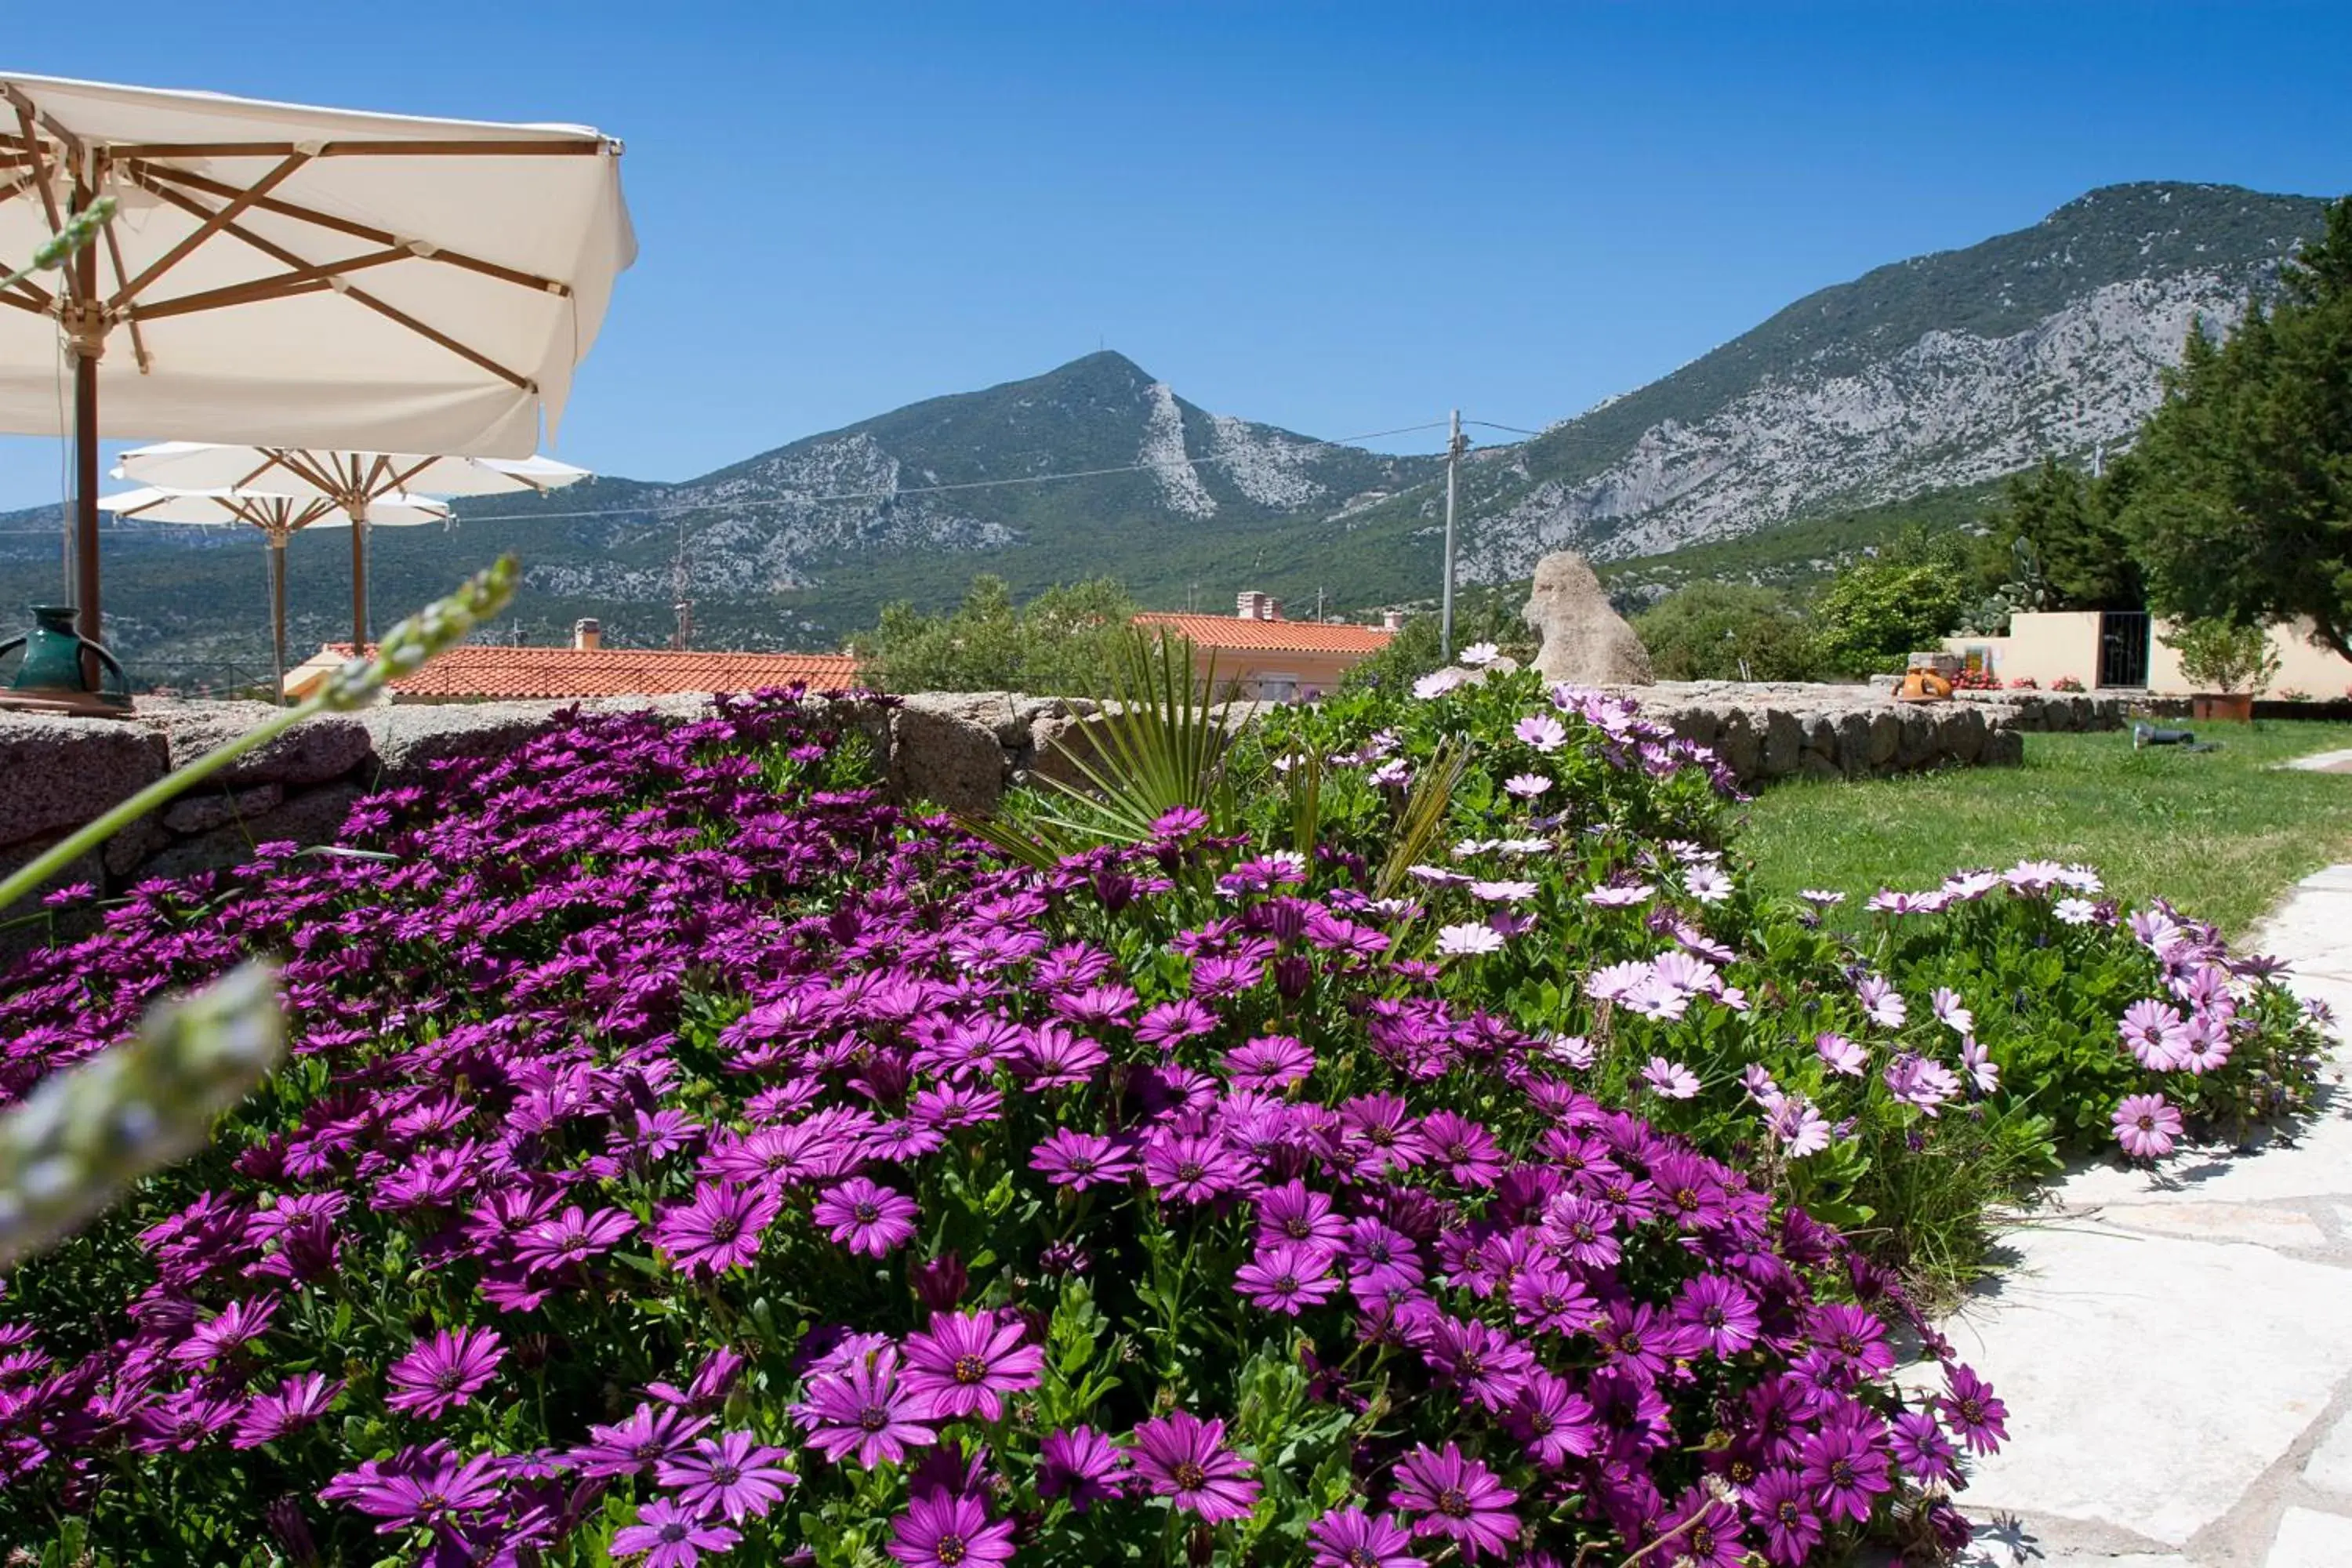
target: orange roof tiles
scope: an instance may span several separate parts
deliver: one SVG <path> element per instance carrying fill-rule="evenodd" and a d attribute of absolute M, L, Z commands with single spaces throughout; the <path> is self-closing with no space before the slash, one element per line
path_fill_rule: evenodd
<path fill-rule="evenodd" d="M 856 659 L 845 655 L 677 651 L 674 650 L 461 645 L 436 658 L 422 669 L 390 683 L 396 700 L 552 699 L 730 693 L 799 684 L 817 689 L 847 689 L 857 685 Z M 335 650 L 348 657 L 348 644 Z"/>
<path fill-rule="evenodd" d="M 1396 634 L 1378 627 L 1306 621 L 1245 619 L 1234 616 L 1152 612 L 1136 615 L 1136 625 L 1163 626 L 1206 648 L 1256 652 L 1326 653 L 1368 655 L 1384 649 Z"/>

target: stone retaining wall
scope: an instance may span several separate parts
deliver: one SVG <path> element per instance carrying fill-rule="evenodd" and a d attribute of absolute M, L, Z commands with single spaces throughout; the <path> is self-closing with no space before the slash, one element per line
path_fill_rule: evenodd
<path fill-rule="evenodd" d="M 1791 776 L 1850 778 L 1958 765 L 2012 765 L 2022 761 L 2026 733 L 2120 729 L 2124 721 L 2122 703 L 2112 697 L 2032 692 L 1960 693 L 1953 701 L 1899 703 L 1886 691 L 1864 686 L 1794 683 L 1688 682 L 1616 689 L 1641 701 L 1644 714 L 1670 726 L 1677 734 L 1715 750 L 1745 786 Z"/>
<path fill-rule="evenodd" d="M 564 703 L 509 702 L 456 706 L 401 706 L 312 719 L 89 856 L 66 879 L 118 889 L 140 879 L 237 863 L 257 842 L 329 843 L 355 799 L 373 789 L 424 780 L 435 759 L 500 753 L 549 723 Z M 1625 689 L 1677 732 L 1717 750 L 1744 784 L 1797 775 L 1845 777 L 1943 765 L 1999 764 L 2021 760 L 2023 732 L 2116 727 L 2123 721 L 2115 700 L 2033 693 L 1971 694 L 1971 700 L 1910 706 L 1860 687 L 1691 683 Z M 257 704 L 143 701 L 131 721 L 77 720 L 0 711 L 0 872 L 6 871 L 168 771 L 267 719 L 272 710 Z M 893 799 L 984 811 L 1033 770 L 1068 769 L 1054 742 L 1081 725 L 1094 705 L 1082 700 L 991 693 L 916 695 L 898 701 L 854 700 L 850 721 L 871 742 Z M 702 698 L 586 703 L 591 710 L 650 709 L 684 717 L 704 710 Z"/>

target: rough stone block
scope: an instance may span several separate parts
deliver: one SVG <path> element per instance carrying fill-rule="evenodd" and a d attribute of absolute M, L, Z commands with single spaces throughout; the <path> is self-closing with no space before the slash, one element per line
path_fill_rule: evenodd
<path fill-rule="evenodd" d="M 223 826 L 175 843 L 149 860 L 137 873 L 143 878 L 180 877 L 199 870 L 222 868 L 246 863 L 255 844 L 287 840 L 306 847 L 334 842 L 362 789 L 351 784 L 332 784 L 306 792 L 261 815 Z"/>
<path fill-rule="evenodd" d="M 1002 797 L 1011 767 L 1008 757 L 993 729 L 972 718 L 931 707 L 908 705 L 898 709 L 892 722 L 888 777 L 890 795 L 904 803 L 929 802 L 952 812 L 983 812 L 992 809 Z"/>
<path fill-rule="evenodd" d="M 1836 721 L 1837 757 L 1840 767 L 1850 777 L 1863 776 L 1871 769 L 1874 714 L 1863 710 L 1852 710 L 1839 716 Z"/>
<path fill-rule="evenodd" d="M 18 844 L 88 822 L 162 775 L 168 766 L 163 739 L 131 721 L 111 719 L 85 719 L 0 710 L 0 846 Z"/>
<path fill-rule="evenodd" d="M 1746 710 L 1735 709 L 1724 714 L 1717 745 L 1718 755 L 1736 778 L 1746 782 L 1759 776 L 1763 741 Z"/>
<path fill-rule="evenodd" d="M 1966 764 L 1976 762 L 1984 743 L 1987 728 L 1982 713 L 1972 706 L 1964 706 L 1958 710 L 1939 715 L 1942 721 L 1938 726 L 1943 741 L 1942 751 L 1953 760 Z"/>
<path fill-rule="evenodd" d="M 164 808 L 161 815 L 162 826 L 175 834 L 200 834 L 235 822 L 251 820 L 277 807 L 284 798 L 284 788 L 275 782 L 240 790 L 193 792 Z"/>
<path fill-rule="evenodd" d="M 2023 734 L 2013 729 L 2001 728 L 1988 731 L 1983 739 L 1982 748 L 1978 760 L 1981 766 L 2014 766 L 2023 764 L 2025 754 L 2025 739 Z"/>
<path fill-rule="evenodd" d="M 394 706 L 370 710 L 362 719 L 374 752 L 376 778 L 361 781 L 389 785 L 423 783 L 430 776 L 430 763 L 456 757 L 498 756 L 551 726 L 561 705 L 543 702 L 498 702 L 477 704 Z"/>
<path fill-rule="evenodd" d="M 1799 756 L 1805 744 L 1806 729 L 1796 715 L 1783 709 L 1767 709 L 1762 716 L 1761 773 L 1767 778 L 1783 777 L 1795 771 L 1799 764 Z"/>
<path fill-rule="evenodd" d="M 1882 710 L 1871 714 L 1866 753 L 1869 765 L 1874 771 L 1885 769 L 1895 760 L 1902 734 L 1900 718 L 1893 710 Z"/>
<path fill-rule="evenodd" d="M 1096 763 L 1099 753 L 1091 733 L 1092 715 L 1044 714 L 1034 721 L 1025 766 L 1033 776 L 1082 788 L 1087 782 L 1074 763 Z"/>
<path fill-rule="evenodd" d="M 902 701 L 901 712 L 919 710 L 975 723 L 990 731 L 1002 746 L 1016 746 L 1025 739 L 1026 726 L 1016 705 L 1016 694 L 992 692 L 985 693 L 922 693 L 908 695 Z"/>
<path fill-rule="evenodd" d="M 241 759 L 218 778 L 229 787 L 268 783 L 300 788 L 349 775 L 365 761 L 372 749 L 368 727 L 359 715 L 339 713 L 316 715 Z M 138 712 L 139 722 L 164 736 L 172 766 L 184 766 L 274 717 L 280 710 L 261 702 L 142 702 Z"/>

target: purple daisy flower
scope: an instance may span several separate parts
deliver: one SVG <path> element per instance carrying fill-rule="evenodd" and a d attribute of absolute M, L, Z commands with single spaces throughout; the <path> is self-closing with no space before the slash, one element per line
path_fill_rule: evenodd
<path fill-rule="evenodd" d="M 2160 1095 L 2144 1094 L 2126 1097 L 2113 1112 L 2112 1122 L 2117 1141 L 2128 1158 L 2158 1161 L 2170 1155 L 2185 1127 L 2180 1112 Z"/>
<path fill-rule="evenodd" d="M 1802 1446 L 1800 1472 L 1819 1507 L 1832 1517 L 1864 1524 L 1869 1520 L 1877 1497 L 1892 1489 L 1888 1460 L 1864 1432 L 1851 1426 L 1830 1425 L 1806 1437 Z"/>
<path fill-rule="evenodd" d="M 1226 1053 L 1224 1060 L 1230 1078 L 1236 1087 L 1278 1089 L 1306 1079 L 1315 1066 L 1314 1053 L 1297 1039 L 1289 1037 L 1271 1036 L 1251 1041 Z"/>
<path fill-rule="evenodd" d="M 1210 1524 L 1250 1515 L 1260 1489 L 1247 1461 L 1223 1446 L 1225 1424 L 1218 1419 L 1205 1422 L 1181 1410 L 1139 1424 L 1134 1431 L 1136 1473 L 1151 1494 L 1170 1498 L 1173 1506 L 1187 1509 Z"/>
<path fill-rule="evenodd" d="M 454 1405 L 462 1405 L 490 1381 L 505 1353 L 497 1330 L 463 1328 L 455 1331 L 440 1331 L 428 1341 L 422 1341 L 387 1372 L 387 1381 L 395 1391 L 387 1397 L 387 1405 L 420 1419 L 435 1419 Z"/>
<path fill-rule="evenodd" d="M 894 1522 L 892 1542 L 886 1548 L 890 1556 L 909 1568 L 994 1568 L 1012 1560 L 1013 1526 L 1010 1521 L 990 1521 L 981 1499 L 961 1490 L 939 1489 L 914 1498 Z"/>
<path fill-rule="evenodd" d="M 1675 1502 L 1674 1513 L 1665 1525 L 1665 1532 L 1676 1534 L 1676 1568 L 1738 1568 L 1748 1560 L 1743 1541 L 1740 1517 L 1734 1506 L 1695 1486 Z"/>
<path fill-rule="evenodd" d="M 1677 1298 L 1675 1311 L 1677 1320 L 1696 1329 L 1705 1338 L 1707 1347 L 1718 1357 L 1727 1359 L 1755 1342 L 1760 1331 L 1760 1317 L 1754 1299 L 1740 1284 L 1721 1275 L 1700 1275 L 1687 1281 Z"/>
<path fill-rule="evenodd" d="M 1457 1542 L 1465 1559 L 1506 1552 L 1518 1531 L 1520 1522 L 1511 1509 L 1518 1498 L 1479 1461 L 1463 1456 L 1457 1445 L 1449 1441 L 1442 1452 L 1420 1445 L 1397 1466 L 1391 1504 L 1415 1518 L 1412 1529 L 1415 1536 L 1443 1535 Z"/>
<path fill-rule="evenodd" d="M 715 1439 L 700 1438 L 690 1451 L 658 1462 L 656 1473 L 656 1483 L 677 1490 L 678 1500 L 702 1518 L 720 1516 L 736 1524 L 747 1518 L 763 1518 L 798 1478 L 782 1465 L 785 1450 L 759 1444 L 752 1433 L 729 1430 Z"/>
<path fill-rule="evenodd" d="M 1958 1482 L 1958 1453 L 1932 1410 L 1906 1410 L 1897 1415 L 1891 1424 L 1890 1447 L 1896 1464 L 1924 1485 L 1950 1487 Z"/>
<path fill-rule="evenodd" d="M 250 1448 L 289 1435 L 318 1421 L 344 1385 L 341 1382 L 330 1383 L 321 1373 L 310 1373 L 286 1378 L 277 1392 L 257 1396 L 247 1409 L 230 1443 L 234 1448 Z"/>
<path fill-rule="evenodd" d="M 1267 1242 L 1311 1243 L 1336 1249 L 1347 1244 L 1349 1222 L 1337 1215 L 1331 1196 L 1307 1187 L 1303 1181 L 1294 1180 L 1260 1194 L 1256 1207 L 1259 1239 Z"/>
<path fill-rule="evenodd" d="M 1332 1251 L 1313 1243 L 1281 1241 L 1265 1246 L 1254 1258 L 1235 1271 L 1235 1289 L 1257 1307 L 1296 1317 L 1306 1308 L 1320 1304 L 1339 1290 L 1341 1281 L 1331 1273 Z"/>
<path fill-rule="evenodd" d="M 589 1426 L 590 1442 L 572 1449 L 566 1457 L 584 1479 L 631 1476 L 682 1449 L 689 1441 L 711 1424 L 709 1419 L 667 1405 L 645 1404 L 620 1424 Z"/>
<path fill-rule="evenodd" d="M 736 1546 L 741 1539 L 737 1531 L 724 1526 L 702 1523 L 695 1515 L 666 1499 L 655 1499 L 639 1506 L 635 1522 L 615 1531 L 610 1546 L 614 1558 L 646 1554 L 643 1568 L 697 1568 L 702 1552 L 725 1552 Z"/>
<path fill-rule="evenodd" d="M 1766 1556 L 1784 1568 L 1801 1568 L 1822 1538 L 1822 1522 L 1806 1483 L 1793 1469 L 1773 1468 L 1763 1472 L 1745 1488 L 1742 1499 L 1752 1519 L 1764 1534 Z"/>
<path fill-rule="evenodd" d="M 1590 1456 L 1600 1447 L 1601 1435 L 1591 1405 L 1559 1375 L 1538 1366 L 1530 1372 L 1503 1418 L 1505 1427 L 1517 1436 L 1539 1463 L 1553 1468 L 1563 1468 L 1570 1459 Z"/>
<path fill-rule="evenodd" d="M 717 1275 L 735 1267 L 750 1265 L 757 1256 L 761 1234 L 779 1214 L 782 1200 L 770 1187 L 742 1187 L 724 1183 L 701 1182 L 690 1202 L 663 1209 L 654 1229 L 654 1242 L 681 1272 Z"/>
<path fill-rule="evenodd" d="M 516 1258 L 533 1273 L 554 1272 L 604 1254 L 636 1231 L 639 1226 L 635 1216 L 621 1209 L 604 1209 L 590 1216 L 578 1205 L 566 1207 L 557 1217 L 530 1225 L 513 1243 Z"/>
<path fill-rule="evenodd" d="M 1143 1152 L 1143 1171 L 1148 1181 L 1160 1198 L 1199 1205 L 1241 1185 L 1247 1170 L 1221 1137 L 1176 1134 L 1155 1137 Z"/>
<path fill-rule="evenodd" d="M 1309 1568 L 1423 1568 L 1423 1562 L 1411 1549 L 1411 1535 L 1392 1514 L 1369 1515 L 1360 1505 L 1353 1505 L 1326 1514 L 1307 1528 L 1312 1554 Z"/>
<path fill-rule="evenodd" d="M 861 1466 L 902 1462 L 909 1447 L 927 1446 L 938 1439 L 925 1404 L 900 1387 L 898 1351 L 887 1345 L 835 1371 L 811 1377 L 804 1400 L 793 1412 L 809 1442 L 835 1462 L 854 1450 Z"/>
<path fill-rule="evenodd" d="M 1031 1155 L 1031 1167 L 1045 1174 L 1051 1184 L 1081 1192 L 1091 1186 L 1121 1184 L 1133 1178 L 1137 1169 L 1136 1154 L 1129 1145 L 1108 1136 L 1066 1129 L 1057 1130 L 1036 1144 Z"/>
<path fill-rule="evenodd" d="M 1085 1512 L 1092 1502 L 1123 1496 L 1127 1488 L 1128 1456 L 1101 1433 L 1091 1426 L 1081 1425 L 1050 1434 L 1042 1444 L 1036 1479 L 1038 1493 L 1045 1497 L 1066 1496 L 1076 1511 Z"/>
<path fill-rule="evenodd" d="M 856 1253 L 880 1258 L 914 1236 L 919 1207 L 912 1199 L 862 1176 L 853 1178 L 832 1188 L 817 1199 L 813 1211 L 814 1222 L 826 1228 L 829 1238 Z"/>
<path fill-rule="evenodd" d="M 1938 1402 L 1943 1415 L 1971 1453 L 1991 1455 L 2007 1439 L 2005 1403 L 1994 1396 L 1992 1386 L 1967 1366 L 1955 1364 L 1948 1368 L 1948 1396 Z"/>
<path fill-rule="evenodd" d="M 1043 1347 L 1024 1342 L 1024 1331 L 1019 1317 L 991 1311 L 933 1314 L 926 1330 L 905 1342 L 906 1387 L 910 1396 L 928 1402 L 928 1416 L 943 1420 L 978 1413 L 992 1421 L 1003 1417 L 1003 1394 L 1035 1387 L 1040 1383 L 1044 1356 Z"/>

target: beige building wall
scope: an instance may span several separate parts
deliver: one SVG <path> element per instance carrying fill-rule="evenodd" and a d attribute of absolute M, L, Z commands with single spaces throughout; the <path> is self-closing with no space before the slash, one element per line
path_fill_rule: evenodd
<path fill-rule="evenodd" d="M 1214 652 L 1214 679 L 1219 689 L 1236 689 L 1245 698 L 1278 700 L 1301 700 L 1332 695 L 1347 671 L 1367 656 L 1354 653 L 1273 651 L 1196 648 L 1196 664 L 1206 667 L 1209 653 Z M 1195 679 L 1206 674 L 1206 668 L 1198 668 Z"/>
<path fill-rule="evenodd" d="M 1945 639 L 1945 649 L 1964 655 L 1982 652 L 1994 674 L 2005 684 L 2027 677 L 2047 690 L 2062 678 L 2072 677 L 2088 689 L 2096 683 L 2101 616 L 2097 611 L 2021 613 L 2011 617 L 2011 632 L 2006 637 L 1954 636 Z M 2308 623 L 2275 626 L 2269 634 L 2270 647 L 2282 660 L 2277 677 L 2257 696 L 2274 697 L 2295 690 L 2324 700 L 2352 695 L 2352 666 L 2331 651 L 2312 645 L 2304 634 Z M 2155 695 L 2191 695 L 2195 690 L 2180 668 L 2179 655 L 2161 641 L 2172 624 L 2159 619 L 2152 622 L 2147 690 Z"/>

